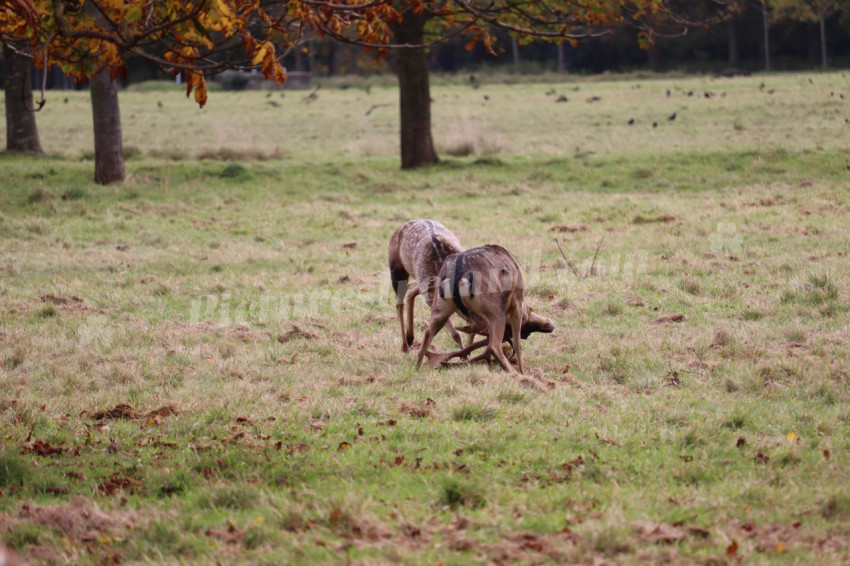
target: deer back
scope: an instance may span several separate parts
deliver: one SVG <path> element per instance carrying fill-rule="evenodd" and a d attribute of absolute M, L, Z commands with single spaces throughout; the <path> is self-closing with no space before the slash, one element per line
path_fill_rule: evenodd
<path fill-rule="evenodd" d="M 488 245 L 448 256 L 441 269 L 439 276 L 440 296 L 444 299 L 452 299 L 463 317 L 468 319 L 474 317 L 464 299 L 476 296 L 502 294 L 502 309 L 507 301 L 516 300 L 522 303 L 524 282 L 518 264 L 507 250 L 498 245 Z"/>

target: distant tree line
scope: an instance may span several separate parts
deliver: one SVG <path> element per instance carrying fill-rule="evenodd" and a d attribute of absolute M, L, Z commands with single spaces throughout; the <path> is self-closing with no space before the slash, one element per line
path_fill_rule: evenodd
<path fill-rule="evenodd" d="M 649 50 L 637 49 L 637 30 L 625 26 L 608 36 L 582 41 L 575 46 L 555 44 L 538 40 L 518 45 L 506 31 L 494 31 L 495 47 L 501 54 L 495 58 L 480 42 L 470 50 L 465 49 L 468 39 L 461 36 L 429 48 L 429 62 L 432 73 L 461 73 L 486 70 L 523 73 L 558 72 L 585 74 L 646 70 L 661 72 L 677 70 L 695 72 L 719 72 L 729 69 L 745 71 L 774 70 L 801 70 L 819 67 L 850 68 L 850 1 L 816 0 L 745 0 L 741 13 L 731 20 L 708 29 L 692 28 L 686 36 L 671 38 L 659 37 Z M 375 55 L 359 47 L 328 39 L 321 39 L 308 43 L 307 50 L 289 55 L 284 62 L 289 71 L 311 71 L 316 76 L 387 73 L 391 71 L 392 58 L 375 63 Z M 131 58 L 125 84 L 172 77 L 149 62 Z M 83 88 L 54 66 L 46 78 L 47 89 Z M 0 86 L 6 75 L 0 60 Z M 41 72 L 34 73 L 34 79 L 41 85 Z M 822 27 L 826 42 L 821 41 L 821 14 L 823 18 Z M 765 43 L 765 27 L 769 38 Z"/>
<path fill-rule="evenodd" d="M 707 29 L 693 28 L 683 37 L 659 37 L 647 51 L 637 48 L 638 30 L 624 26 L 608 36 L 580 41 L 575 47 L 536 40 L 513 47 L 515 40 L 505 31 L 494 31 L 495 48 L 502 52 L 496 58 L 480 43 L 470 50 L 466 50 L 467 38 L 461 36 L 429 48 L 429 62 L 432 73 L 461 73 L 488 70 L 529 74 L 544 72 L 561 72 L 579 74 L 644 70 L 654 71 L 719 72 L 730 69 L 753 72 L 763 70 L 792 71 L 823 67 L 850 68 L 850 0 L 843 2 L 820 0 L 745 0 L 741 13 L 733 19 Z M 384 73 L 389 72 L 392 59 L 374 64 L 374 55 L 355 46 L 328 40 L 319 40 L 311 43 L 308 54 L 300 53 L 289 56 L 285 62 L 289 70 L 310 71 L 319 76 Z M 825 52 L 822 46 L 820 24 L 816 6 L 829 3 L 834 8 L 824 11 Z M 765 27 L 769 39 L 765 43 Z"/>
<path fill-rule="evenodd" d="M 610 0 L 578 3 L 549 0 L 386 0 L 362 3 L 326 3 L 303 0 L 257 2 L 253 0 L 208 0 L 200 4 L 168 0 L 152 3 L 145 0 L 88 0 L 84 3 L 46 0 L 0 0 L 0 40 L 3 44 L 3 77 L 6 93 L 7 151 L 41 152 L 34 117 L 31 82 L 38 80 L 48 88 L 68 88 L 68 75 L 90 84 L 95 132 L 95 182 L 106 184 L 123 180 L 124 172 L 117 84 L 173 77 L 183 78 L 187 91 L 201 107 L 207 102 L 207 80 L 222 72 L 240 75 L 247 70 L 282 85 L 290 74 L 331 76 L 383 72 L 395 74 L 399 83 L 401 160 L 403 170 L 438 163 L 431 128 L 429 76 L 432 72 L 477 73 L 491 68 L 518 73 L 545 71 L 580 73 L 632 70 L 740 71 L 842 65 L 847 61 L 850 0 Z M 245 86 L 250 80 L 232 81 Z"/>

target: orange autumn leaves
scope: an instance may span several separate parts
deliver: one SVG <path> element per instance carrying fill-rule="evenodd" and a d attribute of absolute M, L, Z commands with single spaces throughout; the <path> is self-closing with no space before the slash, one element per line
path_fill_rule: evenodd
<path fill-rule="evenodd" d="M 188 95 L 194 92 L 195 101 L 203 107 L 207 99 L 205 75 L 228 67 L 220 61 L 230 58 L 234 66 L 258 68 L 267 79 L 282 83 L 287 78 L 271 41 L 255 41 L 248 27 L 266 36 L 276 33 L 286 42 L 287 20 L 270 16 L 260 6 L 259 0 L 203 0 L 192 2 L 169 0 L 150 2 L 146 0 L 95 0 L 58 2 L 51 0 L 3 0 L 0 4 L 0 37 L 25 44 L 33 54 L 34 67 L 40 68 L 47 64 L 56 64 L 71 77 L 82 80 L 106 69 L 114 79 L 126 70 L 126 59 L 136 56 L 151 60 L 174 74 L 185 73 Z"/>
<path fill-rule="evenodd" d="M 228 69 L 257 68 L 267 80 L 283 83 L 287 75 L 280 61 L 287 53 L 320 36 L 377 50 L 377 58 L 384 57 L 394 42 L 393 29 L 411 14 L 427 14 L 428 30 L 424 44 L 405 47 L 422 47 L 462 34 L 469 35 L 468 50 L 481 41 L 490 53 L 497 54 L 491 30 L 501 27 L 521 39 L 535 37 L 572 43 L 581 38 L 629 22 L 639 29 L 639 44 L 647 48 L 653 40 L 653 22 L 684 21 L 671 16 L 677 10 L 697 10 L 696 4 L 709 3 L 726 12 L 740 0 L 705 0 L 685 4 L 654 0 L 580 0 L 572 3 L 553 0 L 531 0 L 519 4 L 509 0 L 294 0 L 264 3 L 259 0 L 5 0 L 0 0 L 0 40 L 26 43 L 36 65 L 57 64 L 69 75 L 81 80 L 108 68 L 113 78 L 125 72 L 127 58 L 140 57 L 176 74 L 185 73 L 187 90 L 202 107 L 207 99 L 206 76 Z"/>

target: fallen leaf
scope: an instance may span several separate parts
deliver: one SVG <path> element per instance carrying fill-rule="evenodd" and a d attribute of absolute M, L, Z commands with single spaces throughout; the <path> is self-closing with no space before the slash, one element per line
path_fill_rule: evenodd
<path fill-rule="evenodd" d="M 677 527 L 662 523 L 656 524 L 649 522 L 638 522 L 633 525 L 633 528 L 643 541 L 654 544 L 664 543 L 670 544 L 684 540 L 689 535 L 686 531 Z"/>
<path fill-rule="evenodd" d="M 51 456 L 60 454 L 64 452 L 64 448 L 50 445 L 50 444 L 41 440 L 36 440 L 29 444 L 23 444 L 21 447 L 23 453 L 34 453 L 41 456 Z"/>
<path fill-rule="evenodd" d="M 738 548 L 738 544 L 736 540 L 733 540 L 731 544 L 727 547 L 726 552 L 727 556 L 735 556 L 737 553 Z"/>
<path fill-rule="evenodd" d="M 791 444 L 794 444 L 799 443 L 799 436 L 794 432 L 789 432 L 786 436 L 787 441 Z"/>
<path fill-rule="evenodd" d="M 600 443 L 602 444 L 614 446 L 618 447 L 621 445 L 615 441 L 608 439 L 600 438 L 597 433 L 596 435 L 597 439 L 599 439 Z"/>
<path fill-rule="evenodd" d="M 339 444 L 338 449 L 338 450 L 342 451 L 346 451 L 350 449 L 351 445 L 348 441 L 344 441 Z"/>

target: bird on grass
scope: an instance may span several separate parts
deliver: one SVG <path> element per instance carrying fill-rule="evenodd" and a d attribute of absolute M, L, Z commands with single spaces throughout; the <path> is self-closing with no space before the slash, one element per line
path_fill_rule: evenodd
<path fill-rule="evenodd" d="M 677 115 L 677 113 L 675 112 L 667 118 L 668 120 L 673 121 L 676 119 Z"/>

